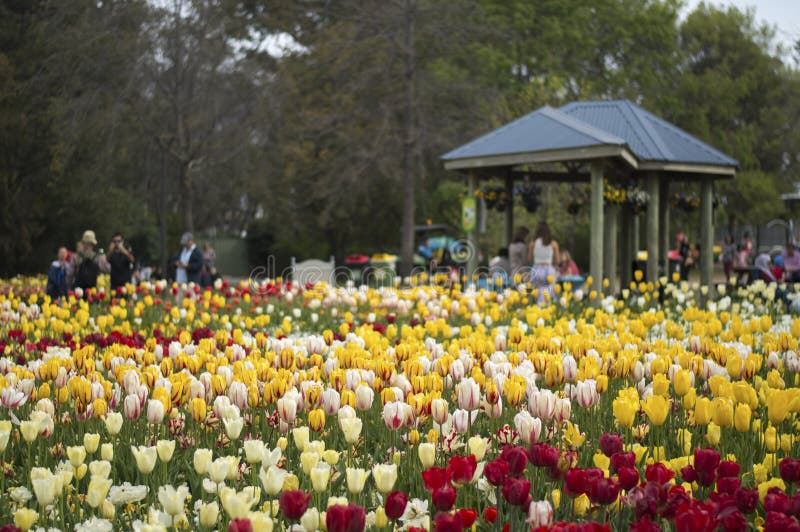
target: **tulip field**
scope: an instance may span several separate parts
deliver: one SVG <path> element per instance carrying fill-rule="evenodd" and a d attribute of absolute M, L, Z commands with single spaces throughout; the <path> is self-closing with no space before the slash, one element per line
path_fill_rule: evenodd
<path fill-rule="evenodd" d="M 679 531 L 800 530 L 800 320 L 794 311 L 793 287 L 758 284 L 734 290 L 668 282 L 634 283 L 618 297 L 602 296 L 602 287 L 561 287 L 542 305 L 530 284 L 487 291 L 418 279 L 403 287 L 297 286 L 287 282 L 218 282 L 213 289 L 148 282 L 113 293 L 104 288 L 52 303 L 39 278 L 14 278 L 0 283 L 0 530 L 76 530 L 385 531 L 670 530 Z"/>

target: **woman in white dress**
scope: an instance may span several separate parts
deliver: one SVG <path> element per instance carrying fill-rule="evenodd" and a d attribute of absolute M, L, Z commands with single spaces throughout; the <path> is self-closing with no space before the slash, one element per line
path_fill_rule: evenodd
<path fill-rule="evenodd" d="M 554 285 L 557 274 L 555 266 L 557 258 L 560 256 L 558 243 L 552 237 L 550 229 L 545 221 L 539 223 L 532 242 L 529 247 L 528 259 L 532 263 L 531 280 L 538 293 L 538 302 L 542 303 L 545 299 L 545 293 L 549 294 L 549 301 L 552 301 L 554 294 Z"/>

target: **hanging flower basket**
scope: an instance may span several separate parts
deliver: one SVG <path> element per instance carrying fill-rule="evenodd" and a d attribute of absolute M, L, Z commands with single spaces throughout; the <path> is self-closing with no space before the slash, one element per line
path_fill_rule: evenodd
<path fill-rule="evenodd" d="M 626 196 L 626 202 L 630 207 L 631 211 L 635 214 L 641 214 L 646 210 L 649 199 L 649 195 L 643 190 L 637 187 L 633 187 L 628 189 Z"/>
<path fill-rule="evenodd" d="M 700 206 L 700 199 L 697 194 L 675 193 L 672 198 L 671 203 L 672 206 L 688 212 L 692 212 Z"/>
<path fill-rule="evenodd" d="M 518 185 L 514 190 L 514 194 L 519 196 L 523 207 L 530 213 L 535 213 L 541 204 L 540 195 L 541 197 L 541 187 L 534 185 L 524 184 L 522 185 Z"/>

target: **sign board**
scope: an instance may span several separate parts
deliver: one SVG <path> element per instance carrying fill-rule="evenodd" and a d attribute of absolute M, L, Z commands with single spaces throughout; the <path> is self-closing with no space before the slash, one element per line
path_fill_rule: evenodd
<path fill-rule="evenodd" d="M 471 232 L 475 230 L 477 221 L 477 206 L 475 197 L 465 197 L 462 203 L 462 229 L 466 232 Z"/>

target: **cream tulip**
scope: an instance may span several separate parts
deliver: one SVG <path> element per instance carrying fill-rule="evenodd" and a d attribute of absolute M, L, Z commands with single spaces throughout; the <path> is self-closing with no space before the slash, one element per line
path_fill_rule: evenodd
<path fill-rule="evenodd" d="M 357 494 L 362 492 L 366 481 L 370 474 L 370 472 L 360 468 L 346 468 L 346 475 L 347 485 L 349 493 Z"/>
<path fill-rule="evenodd" d="M 156 444 L 157 453 L 160 460 L 167 463 L 171 460 L 174 453 L 176 444 L 175 440 L 158 440 Z"/>
<path fill-rule="evenodd" d="M 152 472 L 155 467 L 156 461 L 158 456 L 156 447 L 138 446 L 132 446 L 131 449 L 135 459 L 139 471 L 144 474 L 148 474 Z"/>
<path fill-rule="evenodd" d="M 396 464 L 381 464 L 373 467 L 372 475 L 378 490 L 385 494 L 392 490 L 397 479 L 398 473 Z"/>

